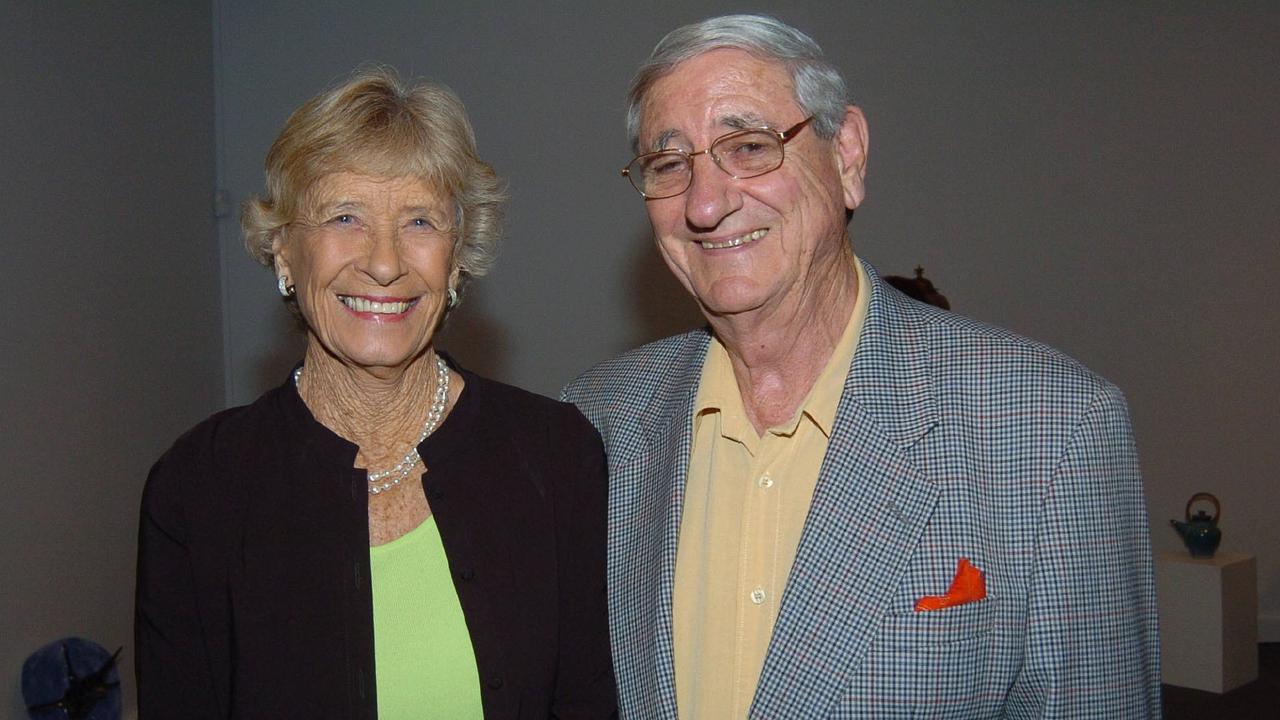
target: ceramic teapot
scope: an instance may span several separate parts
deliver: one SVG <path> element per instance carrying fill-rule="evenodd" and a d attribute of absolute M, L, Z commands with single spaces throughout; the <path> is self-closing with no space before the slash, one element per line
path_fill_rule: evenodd
<path fill-rule="evenodd" d="M 1220 503 L 1213 494 L 1201 492 L 1194 495 L 1188 500 L 1185 510 L 1185 523 L 1171 518 L 1170 523 L 1180 535 L 1192 557 L 1203 558 L 1212 558 L 1220 543 L 1222 534 L 1217 525 L 1221 515 Z M 1202 508 L 1193 517 L 1191 513 L 1192 505 L 1199 500 L 1205 500 L 1213 504 L 1214 512 L 1210 517 Z"/>

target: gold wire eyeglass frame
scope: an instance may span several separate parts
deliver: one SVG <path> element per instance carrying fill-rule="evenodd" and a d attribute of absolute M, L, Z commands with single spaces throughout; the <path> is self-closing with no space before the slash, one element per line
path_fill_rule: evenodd
<path fill-rule="evenodd" d="M 719 169 L 735 179 L 747 179 L 761 176 L 781 167 L 785 159 L 785 144 L 794 137 L 813 120 L 815 116 L 810 116 L 782 132 L 767 126 L 737 130 L 715 138 L 706 149 L 691 152 L 676 148 L 660 150 L 635 156 L 621 171 L 621 175 L 627 178 L 634 189 L 646 199 L 664 199 L 680 195 L 687 191 L 692 183 L 693 157 L 704 154 L 708 155 Z M 777 138 L 779 154 L 777 163 L 767 169 L 745 175 L 736 175 L 725 168 L 720 157 L 715 152 L 717 146 L 725 142 L 754 133 L 765 133 Z M 646 160 L 665 156 L 674 156 L 683 158 L 689 170 L 685 176 L 685 183 L 679 191 L 660 195 L 647 194 L 642 188 L 643 180 L 637 178 L 641 173 L 633 173 L 632 169 Z"/>

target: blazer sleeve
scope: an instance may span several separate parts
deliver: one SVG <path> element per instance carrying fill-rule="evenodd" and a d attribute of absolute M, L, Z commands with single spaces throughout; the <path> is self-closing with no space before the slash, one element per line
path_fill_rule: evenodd
<path fill-rule="evenodd" d="M 557 513 L 557 547 L 559 575 L 558 662 L 552 716 L 561 720 L 593 720 L 617 717 L 616 692 L 609 640 L 606 587 L 606 540 L 608 477 L 604 451 L 598 434 L 575 408 L 570 436 L 574 439 L 571 452 L 564 453 L 576 467 L 569 468 L 565 478 L 559 483 L 560 509 Z"/>
<path fill-rule="evenodd" d="M 200 720 L 224 717 L 225 711 L 218 702 L 199 613 L 193 562 L 188 546 L 185 504 L 181 495 L 182 479 L 171 461 L 162 458 L 151 471 L 143 496 L 139 534 L 135 602 L 135 663 L 139 716 L 143 720 L 174 718 Z"/>
<path fill-rule="evenodd" d="M 1161 709 L 1157 616 L 1148 523 L 1136 452 L 1124 399 L 1115 387 L 1103 384 L 1078 423 L 1058 463 L 1044 501 L 1037 540 L 1035 564 L 1028 591 L 1028 615 L 1024 665 L 1008 695 L 1005 716 L 1015 718 L 1065 718 L 1088 717 L 1159 718 Z"/>

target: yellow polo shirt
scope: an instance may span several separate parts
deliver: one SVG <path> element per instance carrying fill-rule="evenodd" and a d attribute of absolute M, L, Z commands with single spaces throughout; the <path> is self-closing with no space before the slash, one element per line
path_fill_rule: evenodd
<path fill-rule="evenodd" d="M 752 701 L 829 438 L 837 408 L 867 310 L 869 287 L 862 265 L 855 260 L 859 289 L 853 312 L 836 349 L 792 419 L 758 436 L 746 415 L 726 349 L 714 338 L 707 351 L 694 411 L 693 442 L 678 545 L 673 603 L 674 665 L 679 716 L 684 720 L 734 719 L 745 717 Z"/>

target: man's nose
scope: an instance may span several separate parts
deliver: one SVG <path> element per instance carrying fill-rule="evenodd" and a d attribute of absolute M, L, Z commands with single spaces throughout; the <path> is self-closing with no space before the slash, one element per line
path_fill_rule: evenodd
<path fill-rule="evenodd" d="M 709 152 L 703 152 L 691 158 L 691 171 L 690 186 L 684 196 L 686 221 L 691 227 L 703 229 L 715 228 L 723 219 L 741 206 L 741 196 L 735 185 L 736 181 L 717 164 Z"/>

